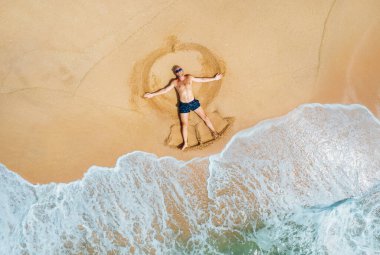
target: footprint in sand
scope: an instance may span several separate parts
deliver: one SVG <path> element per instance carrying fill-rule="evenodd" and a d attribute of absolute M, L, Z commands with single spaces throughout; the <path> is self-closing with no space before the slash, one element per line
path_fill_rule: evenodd
<path fill-rule="evenodd" d="M 154 51 L 145 58 L 135 64 L 131 78 L 132 92 L 131 103 L 136 106 L 144 93 L 147 91 L 155 91 L 165 86 L 173 77 L 171 72 L 168 72 L 174 64 L 185 63 L 187 73 L 192 73 L 207 76 L 217 73 L 225 73 L 225 68 L 223 62 L 219 59 L 208 49 L 200 44 L 192 43 L 180 43 L 175 36 L 171 36 L 165 46 Z M 170 127 L 170 131 L 165 141 L 168 146 L 177 148 L 183 143 L 177 106 L 178 100 L 175 93 L 169 93 L 151 99 L 147 101 L 150 106 L 161 113 L 170 115 L 175 123 Z M 211 112 L 207 111 L 207 107 L 217 95 L 221 87 L 222 79 L 205 84 L 193 86 L 193 92 L 212 121 L 217 132 L 222 135 L 231 125 L 233 121 L 232 117 L 222 117 L 217 111 Z M 215 140 L 210 131 L 201 119 L 192 111 L 189 117 L 188 140 L 189 148 L 198 148 L 209 145 Z"/>

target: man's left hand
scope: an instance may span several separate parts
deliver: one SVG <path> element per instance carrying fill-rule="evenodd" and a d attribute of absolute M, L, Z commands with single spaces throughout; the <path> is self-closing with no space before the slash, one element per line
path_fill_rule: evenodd
<path fill-rule="evenodd" d="M 218 73 L 214 76 L 215 80 L 219 80 L 224 76 L 222 74 Z"/>

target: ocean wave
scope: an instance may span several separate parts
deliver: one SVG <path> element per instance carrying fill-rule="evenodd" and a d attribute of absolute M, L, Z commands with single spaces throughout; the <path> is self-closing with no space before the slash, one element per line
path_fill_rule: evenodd
<path fill-rule="evenodd" d="M 264 121 L 235 135 L 221 153 L 184 162 L 171 157 L 158 157 L 149 153 L 137 151 L 120 157 L 113 168 L 93 166 L 88 170 L 83 179 L 69 183 L 54 183 L 43 185 L 32 185 L 0 164 L 0 254 L 209 254 L 250 254 L 255 253 L 316 254 L 324 252 L 330 254 L 373 254 L 380 253 L 378 244 L 380 227 L 379 221 L 380 139 L 380 122 L 362 105 L 331 105 L 307 104 L 299 107 L 282 117 Z"/>

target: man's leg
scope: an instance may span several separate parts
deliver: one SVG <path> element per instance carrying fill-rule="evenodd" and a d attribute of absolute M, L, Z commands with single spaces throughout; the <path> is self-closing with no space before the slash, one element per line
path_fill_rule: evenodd
<path fill-rule="evenodd" d="M 215 139 L 219 134 L 216 131 L 211 122 L 211 121 L 205 113 L 202 107 L 201 106 L 194 110 L 194 111 L 205 123 L 207 126 L 211 131 Z"/>
<path fill-rule="evenodd" d="M 181 150 L 184 150 L 188 145 L 188 140 L 187 142 L 188 136 L 188 119 L 189 113 L 180 113 L 181 129 L 183 140 L 184 141 Z"/>

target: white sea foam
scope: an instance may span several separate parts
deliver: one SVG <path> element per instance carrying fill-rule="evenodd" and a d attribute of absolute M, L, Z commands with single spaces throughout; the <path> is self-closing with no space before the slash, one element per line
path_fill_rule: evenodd
<path fill-rule="evenodd" d="M 267 221 L 265 228 L 259 230 L 255 236 L 255 241 L 259 244 L 262 249 L 283 254 L 343 254 L 347 255 L 354 254 L 380 254 L 380 186 L 379 184 L 360 196 L 342 200 L 328 206 L 318 206 L 296 210 L 285 214 L 281 217 L 272 218 Z"/>
<path fill-rule="evenodd" d="M 221 153 L 205 158 L 199 158 L 184 162 L 171 157 L 159 158 L 152 154 L 143 152 L 133 152 L 119 158 L 114 168 L 91 167 L 82 180 L 66 184 L 31 185 L 0 164 L 0 254 L 108 254 L 234 254 L 245 254 L 275 252 L 290 254 L 316 254 L 325 252 L 329 254 L 380 254 L 380 212 L 379 186 L 380 182 L 380 123 L 365 107 L 358 105 L 328 105 L 310 104 L 301 106 L 282 117 L 262 122 L 235 135 Z"/>

